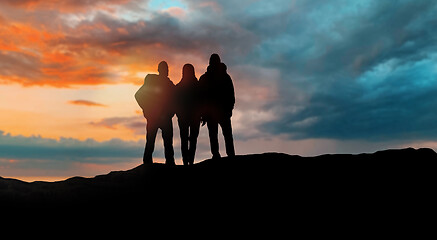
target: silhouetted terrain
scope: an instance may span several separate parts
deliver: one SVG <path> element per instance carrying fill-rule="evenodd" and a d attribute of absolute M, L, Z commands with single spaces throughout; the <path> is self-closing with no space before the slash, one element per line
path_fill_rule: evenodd
<path fill-rule="evenodd" d="M 303 157 L 278 153 L 269 153 L 239 156 L 232 159 L 206 160 L 191 166 L 168 166 L 161 164 L 155 164 L 145 167 L 141 165 L 128 171 L 116 171 L 92 178 L 74 177 L 60 182 L 35 182 L 29 183 L 12 179 L 0 178 L 0 201 L 3 206 L 23 208 L 36 208 L 69 209 L 76 206 L 85 209 L 99 208 L 106 209 L 122 208 L 126 209 L 169 208 L 174 209 L 181 208 L 196 209 L 196 211 L 218 211 L 223 208 L 242 209 L 253 211 L 281 211 L 291 206 L 297 211 L 336 211 L 336 208 L 357 208 L 364 212 L 376 204 L 380 207 L 386 205 L 388 209 L 400 207 L 405 210 L 405 206 L 400 206 L 411 200 L 422 202 L 430 201 L 430 197 L 435 190 L 435 175 L 437 155 L 432 149 L 409 149 L 381 151 L 371 154 L 347 155 L 349 154 L 324 155 L 313 157 Z"/>

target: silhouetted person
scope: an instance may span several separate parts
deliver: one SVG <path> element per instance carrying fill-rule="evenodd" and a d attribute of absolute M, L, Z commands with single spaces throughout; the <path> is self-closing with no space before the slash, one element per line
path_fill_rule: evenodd
<path fill-rule="evenodd" d="M 189 64 L 185 64 L 183 68 L 181 81 L 176 86 L 176 114 L 178 118 L 178 123 L 180 131 L 181 145 L 182 158 L 184 165 L 190 165 L 194 163 L 195 154 L 200 125 L 199 96 L 199 83 L 195 75 L 195 71 L 193 65 Z"/>
<path fill-rule="evenodd" d="M 162 130 L 162 139 L 163 137 L 166 164 L 174 165 L 173 134 L 172 118 L 174 114 L 173 100 L 172 99 L 175 87 L 172 81 L 168 77 L 168 67 L 167 62 L 163 61 L 159 63 L 158 68 L 159 75 L 153 74 L 149 74 L 145 77 L 144 84 L 140 88 L 135 95 L 136 100 L 142 109 L 144 117 L 147 119 L 146 130 L 146 142 L 143 160 L 144 164 L 149 164 L 153 163 L 152 155 L 154 150 L 156 136 L 159 128 Z"/>
<path fill-rule="evenodd" d="M 202 94 L 202 119 L 203 125 L 206 121 L 209 133 L 211 151 L 214 158 L 220 158 L 218 138 L 218 125 L 221 126 L 225 142 L 227 155 L 231 157 L 235 155 L 234 145 L 233 140 L 231 122 L 232 111 L 235 103 L 235 96 L 233 83 L 231 77 L 226 73 L 227 68 L 225 64 L 221 62 L 220 58 L 218 54 L 212 54 L 210 58 L 206 73 L 201 76 L 199 81 L 201 94 Z"/>

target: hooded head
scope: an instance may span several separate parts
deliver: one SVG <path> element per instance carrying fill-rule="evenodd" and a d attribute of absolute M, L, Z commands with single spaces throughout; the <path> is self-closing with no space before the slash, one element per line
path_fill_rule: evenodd
<path fill-rule="evenodd" d="M 218 66 L 221 62 L 220 58 L 218 54 L 215 53 L 210 56 L 209 65 L 212 66 Z"/>
<path fill-rule="evenodd" d="M 166 76 L 168 76 L 168 72 L 169 72 L 168 68 L 168 64 L 164 61 L 161 61 L 158 66 L 158 69 L 159 75 Z"/>

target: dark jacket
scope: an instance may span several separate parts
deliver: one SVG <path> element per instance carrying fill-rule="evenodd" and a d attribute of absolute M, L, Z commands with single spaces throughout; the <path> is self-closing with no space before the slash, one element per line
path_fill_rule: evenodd
<path fill-rule="evenodd" d="M 202 116 L 207 120 L 213 118 L 217 120 L 224 118 L 228 118 L 232 116 L 232 111 L 234 107 L 235 103 L 235 95 L 233 83 L 231 78 L 226 71 L 227 69 L 226 64 L 222 63 L 217 66 L 208 66 L 206 73 L 202 75 L 199 81 L 201 95 L 202 101 Z"/>
<path fill-rule="evenodd" d="M 188 120 L 200 118 L 199 108 L 200 102 L 199 83 L 196 77 L 192 76 L 193 77 L 184 78 L 176 85 L 175 90 L 175 100 L 176 114 L 180 120 Z"/>
<path fill-rule="evenodd" d="M 136 93 L 135 96 L 136 99 L 143 111 L 144 117 L 149 121 L 158 121 L 169 118 L 172 118 L 174 114 L 173 98 L 174 92 L 175 87 L 172 81 L 167 77 L 160 76 L 155 74 L 148 74 L 145 78 L 144 83 Z"/>

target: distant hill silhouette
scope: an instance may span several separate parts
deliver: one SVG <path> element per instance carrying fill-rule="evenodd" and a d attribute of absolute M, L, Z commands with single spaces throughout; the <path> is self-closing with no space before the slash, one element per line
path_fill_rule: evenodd
<path fill-rule="evenodd" d="M 76 177 L 56 182 L 35 182 L 29 183 L 13 179 L 0 178 L 0 202 L 3 206 L 34 209 L 40 208 L 69 209 L 76 207 L 87 209 L 96 208 L 106 209 L 123 208 L 140 208 L 158 206 L 158 208 L 185 209 L 195 209 L 199 211 L 219 211 L 218 209 L 229 208 L 250 211 L 281 211 L 289 207 L 297 208 L 293 211 L 334 211 L 339 208 L 356 207 L 362 211 L 370 210 L 376 205 L 387 205 L 387 210 L 397 207 L 406 208 L 402 205 L 406 199 L 423 199 L 425 202 L 434 190 L 434 179 L 437 162 L 437 155 L 432 149 L 407 149 L 380 151 L 372 154 L 339 154 L 304 157 L 279 153 L 269 153 L 237 156 L 233 158 L 211 159 L 203 161 L 191 166 L 167 166 L 162 164 L 142 165 L 127 171 L 116 171 L 90 178 Z"/>

